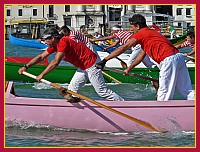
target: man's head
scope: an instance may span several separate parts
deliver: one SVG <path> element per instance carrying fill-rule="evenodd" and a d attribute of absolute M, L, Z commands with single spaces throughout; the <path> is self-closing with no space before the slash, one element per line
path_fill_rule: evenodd
<path fill-rule="evenodd" d="M 58 29 L 52 28 L 47 28 L 43 33 L 41 39 L 46 42 L 44 43 L 46 44 L 50 47 L 52 47 L 54 43 L 55 41 L 56 43 L 56 40 L 60 39 L 60 36 L 58 31 L 56 30 Z"/>
<path fill-rule="evenodd" d="M 62 26 L 60 29 L 60 33 L 61 33 L 65 36 L 69 36 L 70 34 L 70 29 L 66 26 Z"/>
<path fill-rule="evenodd" d="M 121 29 L 122 28 L 118 25 L 116 25 L 112 27 L 112 34 L 119 32 Z"/>
<path fill-rule="evenodd" d="M 134 32 L 135 33 L 136 33 L 141 29 L 148 26 L 146 24 L 146 19 L 144 18 L 145 17 L 139 14 L 136 14 L 131 17 L 133 18 L 129 18 L 130 26 L 130 30 Z"/>
<path fill-rule="evenodd" d="M 195 34 L 192 32 L 188 32 L 186 36 L 186 40 L 192 44 L 195 44 Z"/>

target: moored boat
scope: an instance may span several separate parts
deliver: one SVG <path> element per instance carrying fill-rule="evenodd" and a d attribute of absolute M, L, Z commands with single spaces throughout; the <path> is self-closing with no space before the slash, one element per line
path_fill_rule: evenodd
<path fill-rule="evenodd" d="M 28 47 L 32 48 L 43 49 L 47 48 L 47 45 L 39 42 L 36 40 L 31 40 L 27 39 L 19 38 L 16 37 L 11 34 L 10 35 L 9 39 L 12 44 L 18 46 Z"/>
<path fill-rule="evenodd" d="M 96 131 L 123 132 L 144 132 L 151 131 L 150 129 L 143 126 L 117 114 L 84 100 L 78 103 L 70 103 L 63 99 L 50 99 L 38 98 L 22 97 L 15 95 L 14 91 L 13 82 L 8 82 L 6 85 L 5 117 L 7 122 L 25 123 L 45 125 L 63 128 L 76 129 L 80 129 Z M 171 100 L 163 102 L 153 101 L 126 101 L 122 102 L 112 101 L 97 101 L 111 108 L 126 114 L 130 116 L 146 122 L 157 128 L 169 131 L 195 131 L 195 106 L 194 101 L 184 100 Z"/>
<path fill-rule="evenodd" d="M 9 38 L 12 44 L 19 46 L 29 47 L 31 48 L 46 49 L 47 47 L 47 45 L 42 43 L 40 43 L 36 40 L 32 40 L 26 39 L 18 38 L 11 34 L 10 33 L 10 38 Z M 186 34 L 184 34 L 181 36 L 176 38 L 170 39 L 169 39 L 173 45 L 176 45 L 181 43 L 185 40 L 186 36 Z M 96 45 L 95 46 L 96 50 L 98 51 L 102 51 L 102 49 Z M 111 51 L 111 52 L 115 50 L 115 48 L 110 48 L 109 51 Z M 107 47 L 108 46 L 100 45 L 103 47 Z M 116 46 L 118 47 L 121 45 Z"/>

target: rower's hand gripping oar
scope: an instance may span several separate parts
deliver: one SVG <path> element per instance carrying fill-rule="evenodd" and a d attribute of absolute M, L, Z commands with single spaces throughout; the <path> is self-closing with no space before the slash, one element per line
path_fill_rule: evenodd
<path fill-rule="evenodd" d="M 123 68 L 127 68 L 128 67 L 126 63 L 121 59 L 117 57 L 115 58 L 119 60 L 121 65 L 122 65 Z M 104 48 L 97 44 L 93 42 L 92 43 L 94 44 L 103 50 L 104 50 Z M 110 54 L 111 52 L 110 53 L 107 49 L 106 52 Z"/>
<path fill-rule="evenodd" d="M 154 131 L 164 133 L 168 132 L 169 131 L 163 130 L 161 130 L 154 127 L 150 124 L 146 122 L 130 116 L 121 112 L 111 108 L 90 98 L 89 98 L 77 93 L 70 90 L 66 89 L 67 92 L 80 98 L 81 99 L 83 99 L 89 102 L 99 106 L 105 109 L 115 113 L 126 118 L 139 124 Z M 58 85 L 44 79 L 41 79 L 41 82 L 48 84 L 58 89 L 61 89 L 62 87 Z M 23 71 L 22 74 L 23 74 L 34 79 L 36 79 L 36 76 L 33 75 L 27 72 Z"/>

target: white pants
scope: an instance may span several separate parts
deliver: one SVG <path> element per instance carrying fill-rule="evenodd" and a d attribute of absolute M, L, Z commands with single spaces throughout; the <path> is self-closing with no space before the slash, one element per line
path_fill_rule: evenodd
<path fill-rule="evenodd" d="M 141 50 L 141 46 L 142 45 L 138 44 L 136 46 L 131 48 L 132 50 L 132 52 L 127 62 L 127 65 L 130 66 L 137 56 Z M 142 62 L 143 62 L 143 64 L 147 67 L 155 67 L 156 65 L 151 61 L 149 56 L 147 55 L 146 55 Z"/>
<path fill-rule="evenodd" d="M 190 100 L 194 100 L 194 90 L 192 86 L 189 73 L 185 63 L 184 57 L 180 53 L 176 53 L 178 54 L 172 55 L 164 59 L 159 65 L 160 70 L 159 77 L 159 87 L 157 95 L 157 100 L 160 101 L 169 100 L 173 99 L 175 88 L 177 88 L 178 92 L 182 95 L 184 99 Z"/>
<path fill-rule="evenodd" d="M 124 99 L 114 92 L 112 90 L 108 89 L 105 83 L 103 75 L 101 69 L 97 69 L 95 66 L 96 63 L 99 62 L 98 58 L 96 62 L 94 65 L 89 68 L 85 70 L 78 69 L 74 75 L 68 87 L 68 89 L 74 91 L 74 92 L 78 92 L 85 84 L 88 80 L 90 81 L 98 95 L 101 97 L 108 99 L 106 100 L 119 101 L 124 101 Z"/>
<path fill-rule="evenodd" d="M 173 39 L 173 36 L 179 37 L 179 36 L 176 32 L 176 30 L 173 30 L 171 33 L 171 37 L 169 38 Z"/>

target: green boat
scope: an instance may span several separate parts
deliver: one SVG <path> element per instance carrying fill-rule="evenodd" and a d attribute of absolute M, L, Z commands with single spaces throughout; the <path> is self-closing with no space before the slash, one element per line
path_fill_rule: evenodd
<path fill-rule="evenodd" d="M 58 66 L 58 67 L 46 75 L 45 78 L 46 79 L 54 83 L 69 83 L 73 76 L 76 71 L 76 68 L 72 66 Z M 31 82 L 35 82 L 36 81 L 23 75 L 18 74 L 18 69 L 23 66 L 23 63 L 7 62 L 5 62 L 5 80 L 8 81 L 12 80 L 13 81 Z M 141 83 L 143 84 L 152 83 L 148 80 L 144 80 L 146 79 L 139 78 L 132 76 L 123 76 L 125 75 L 119 73 L 106 70 L 103 71 L 123 83 Z M 159 69 L 157 68 L 133 68 L 131 72 L 136 74 L 153 78 L 158 79 L 159 75 Z M 46 67 L 46 65 L 35 65 L 30 68 L 27 71 L 35 75 L 39 75 Z M 192 83 L 193 85 L 195 82 L 195 68 L 193 67 L 188 67 Z M 107 84 L 108 83 L 113 82 L 113 80 L 107 76 L 103 75 Z M 122 68 L 117 68 L 122 70 L 124 69 Z"/>
<path fill-rule="evenodd" d="M 182 36 L 172 39 L 170 39 L 170 42 L 175 46 L 178 44 L 180 44 L 184 42 L 186 38 L 187 33 L 183 34 Z"/>

